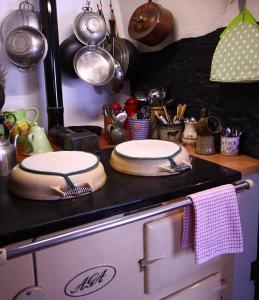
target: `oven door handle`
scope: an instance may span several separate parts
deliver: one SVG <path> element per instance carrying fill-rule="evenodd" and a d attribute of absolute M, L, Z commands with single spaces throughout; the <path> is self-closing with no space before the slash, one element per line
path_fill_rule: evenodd
<path fill-rule="evenodd" d="M 141 268 L 144 268 L 152 264 L 156 263 L 156 262 L 161 260 L 162 259 L 166 258 L 166 256 L 164 255 L 159 257 L 151 259 L 146 259 L 144 258 L 139 260 L 139 264 Z"/>

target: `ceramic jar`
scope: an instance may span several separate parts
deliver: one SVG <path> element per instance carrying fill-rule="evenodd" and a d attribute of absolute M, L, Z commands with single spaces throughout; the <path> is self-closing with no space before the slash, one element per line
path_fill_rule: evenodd
<path fill-rule="evenodd" d="M 183 123 L 178 123 L 180 124 L 173 124 L 159 125 L 159 136 L 161 140 L 171 141 L 173 142 L 182 140 L 181 139 L 182 135 L 184 126 Z"/>
<path fill-rule="evenodd" d="M 150 135 L 150 133 L 151 119 L 128 119 L 130 135 L 130 138 L 134 140 L 148 139 Z"/>
<path fill-rule="evenodd" d="M 107 126 L 107 131 L 113 143 L 113 144 L 117 144 L 121 143 L 125 141 L 125 132 L 123 128 L 124 127 L 119 124 L 112 123 Z"/>
<path fill-rule="evenodd" d="M 151 127 L 150 138 L 157 139 L 159 139 L 159 121 L 156 116 L 156 114 L 165 118 L 166 118 L 165 110 L 163 106 L 153 106 L 155 107 L 151 107 Z"/>
<path fill-rule="evenodd" d="M 228 156 L 234 155 L 238 155 L 239 153 L 239 148 L 240 138 L 239 136 L 235 137 L 231 137 L 221 136 L 221 154 L 226 155 L 230 155 Z"/>
<path fill-rule="evenodd" d="M 19 135 L 19 141 L 20 143 L 24 143 L 26 141 L 26 137 L 31 124 L 32 124 L 37 121 L 39 116 L 39 112 L 38 109 L 34 108 L 28 108 L 26 109 L 14 109 L 3 112 L 3 113 L 5 117 L 5 123 L 10 130 L 10 138 L 11 142 L 13 142 L 15 138 L 15 136 Z"/>
<path fill-rule="evenodd" d="M 31 155 L 43 153 L 48 152 L 52 152 L 53 150 L 43 128 L 39 126 L 35 123 L 29 130 L 25 147 L 25 151 L 24 151 L 26 155 Z"/>
<path fill-rule="evenodd" d="M 197 133 L 195 127 L 195 126 L 197 123 L 196 121 L 192 121 L 186 120 L 184 130 L 182 134 L 182 140 L 183 144 L 188 145 L 194 145 L 196 142 L 197 137 Z"/>

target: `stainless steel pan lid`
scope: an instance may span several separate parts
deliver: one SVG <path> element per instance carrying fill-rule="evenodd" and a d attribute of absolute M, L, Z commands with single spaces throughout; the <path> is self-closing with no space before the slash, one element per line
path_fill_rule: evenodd
<path fill-rule="evenodd" d="M 141 159 L 159 159 L 171 157 L 180 151 L 180 146 L 174 143 L 160 140 L 145 139 L 147 140 L 133 140 L 119 144 L 115 148 L 116 153 L 123 156 L 128 158 Z"/>
<path fill-rule="evenodd" d="M 75 174 L 87 171 L 92 168 L 96 167 L 99 161 L 97 156 L 93 154 L 85 152 L 75 151 L 59 151 L 51 153 L 50 152 L 32 156 L 25 159 L 20 163 L 20 167 L 25 170 L 36 173 L 46 174 L 50 173 L 71 174 Z"/>

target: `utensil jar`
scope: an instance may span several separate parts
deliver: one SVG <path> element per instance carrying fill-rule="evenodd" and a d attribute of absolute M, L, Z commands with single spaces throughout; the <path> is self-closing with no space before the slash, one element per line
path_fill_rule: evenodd
<path fill-rule="evenodd" d="M 239 149 L 240 137 L 231 137 L 221 136 L 221 154 L 224 155 L 230 155 L 228 156 L 234 155 L 238 155 L 239 153 Z"/>

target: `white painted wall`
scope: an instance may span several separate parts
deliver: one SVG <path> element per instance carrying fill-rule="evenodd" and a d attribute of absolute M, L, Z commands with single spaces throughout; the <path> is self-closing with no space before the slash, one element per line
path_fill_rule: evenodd
<path fill-rule="evenodd" d="M 133 41 L 138 47 L 140 51 L 154 51 L 182 38 L 200 36 L 226 25 L 238 14 L 239 7 L 243 7 L 245 0 L 236 0 L 232 5 L 229 0 L 157 0 L 156 2 L 171 10 L 174 17 L 174 30 L 163 43 L 156 47 L 150 48 L 139 44 Z M 65 125 L 94 124 L 102 125 L 102 106 L 106 103 L 117 102 L 124 103 L 129 94 L 129 83 L 125 82 L 124 87 L 121 93 L 112 96 L 110 85 L 97 88 L 89 85 L 78 79 L 71 79 L 67 76 L 63 76 L 63 99 L 65 112 L 64 117 Z M 12 108 L 28 107 L 33 106 L 39 108 L 41 113 L 41 125 L 47 127 L 46 101 L 43 64 L 35 70 L 28 73 L 21 73 L 15 67 L 8 63 L 3 51 L 2 42 L 0 45 L 0 64 L 7 66 L 6 102 L 3 111 Z M 85 6 L 86 0 L 56 0 L 58 12 L 59 39 L 60 43 L 72 33 L 72 24 L 76 15 L 81 12 L 81 8 Z M 133 0 L 129 1 L 117 0 L 112 0 L 113 5 L 117 19 L 119 32 L 120 36 L 129 38 L 127 30 L 129 20 L 134 10 L 146 1 L 140 0 Z M 18 8 L 20 0 L 0 0 L 0 23 L 2 23 L 4 18 L 13 10 Z M 247 0 L 246 5 L 251 11 L 257 20 L 259 19 L 259 6 L 257 0 Z M 103 7 L 105 15 L 108 20 L 109 12 L 109 0 L 102 0 Z M 99 0 L 92 0 L 91 5 L 95 8 Z M 38 7 L 38 0 L 31 0 L 37 9 Z"/>

